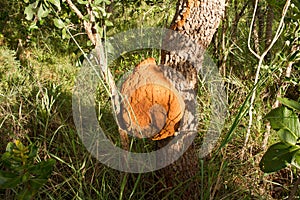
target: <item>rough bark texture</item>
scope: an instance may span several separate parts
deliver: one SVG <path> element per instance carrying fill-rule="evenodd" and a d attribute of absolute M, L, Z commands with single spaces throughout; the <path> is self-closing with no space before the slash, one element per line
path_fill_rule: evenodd
<path fill-rule="evenodd" d="M 259 41 L 258 30 L 256 22 L 254 22 L 253 27 L 253 33 L 254 49 L 255 53 L 260 54 Z"/>
<path fill-rule="evenodd" d="M 273 34 L 272 27 L 273 27 L 274 15 L 273 9 L 271 5 L 268 5 L 267 10 L 266 28 L 265 37 L 265 49 L 267 49 L 271 43 Z M 266 54 L 266 59 L 267 63 L 269 63 L 271 59 L 271 52 L 268 52 L 267 56 Z"/>
<path fill-rule="evenodd" d="M 224 13 L 225 7 L 225 0 L 218 1 L 216 0 L 199 0 L 201 1 L 193 0 L 179 0 L 177 4 L 177 8 L 175 16 L 171 24 L 170 28 L 188 37 L 196 43 L 206 49 L 210 43 Z M 169 52 L 162 51 L 162 64 L 168 65 L 185 75 L 188 80 L 195 85 L 197 84 L 197 70 L 198 66 L 193 66 L 188 62 L 182 58 Z"/>
<path fill-rule="evenodd" d="M 203 49 L 206 49 L 210 43 L 224 13 L 225 7 L 225 0 L 199 0 L 201 1 L 193 0 L 179 0 L 177 4 L 177 11 L 173 20 L 170 28 L 188 37 L 196 43 L 202 46 Z M 160 177 L 164 177 L 165 181 L 165 188 L 161 189 L 166 193 L 175 190 L 171 193 L 175 196 L 172 198 L 185 199 L 199 199 L 200 197 L 199 182 L 196 177 L 197 173 L 199 172 L 198 159 L 198 155 L 193 144 L 191 145 L 181 158 L 174 163 L 164 168 L 159 171 Z M 201 61 L 197 65 L 199 66 L 194 66 L 188 61 L 172 52 L 166 52 L 162 51 L 162 63 L 171 67 L 182 73 L 186 78 L 190 84 L 189 84 L 193 89 L 197 90 L 197 73 L 201 66 Z M 182 143 L 178 143 L 172 151 L 182 149 Z M 163 146 L 168 143 L 168 139 L 159 142 L 159 146 Z M 187 121 L 182 121 L 183 124 L 190 123 Z M 184 192 L 182 186 L 186 186 Z M 179 187 L 178 191 L 175 189 Z"/>
<path fill-rule="evenodd" d="M 264 10 L 262 6 L 259 1 L 257 8 L 256 17 L 256 18 L 258 22 L 258 36 L 259 42 L 262 42 L 263 41 L 264 27 L 265 29 L 264 23 L 265 19 L 265 15 Z M 255 1 L 254 2 L 255 4 Z"/>

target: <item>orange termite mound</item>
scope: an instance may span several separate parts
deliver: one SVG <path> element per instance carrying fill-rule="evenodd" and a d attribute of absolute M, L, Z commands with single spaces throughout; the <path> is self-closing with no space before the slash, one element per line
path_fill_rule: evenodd
<path fill-rule="evenodd" d="M 174 135 L 179 126 L 181 118 L 183 117 L 185 106 L 183 99 L 170 82 L 164 75 L 160 68 L 157 66 L 154 58 L 148 58 L 136 66 L 133 72 L 122 85 L 121 92 L 124 98 L 122 106 L 122 121 L 124 130 L 139 138 L 147 137 L 153 140 L 160 140 Z"/>

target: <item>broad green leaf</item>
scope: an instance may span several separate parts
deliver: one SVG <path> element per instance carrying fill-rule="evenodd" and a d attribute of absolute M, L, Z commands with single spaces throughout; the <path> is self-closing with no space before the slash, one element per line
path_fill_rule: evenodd
<path fill-rule="evenodd" d="M 28 5 L 25 9 L 24 12 L 24 14 L 27 16 L 25 18 L 28 20 L 32 20 L 33 17 L 35 13 L 35 11 L 33 7 L 33 4 Z"/>
<path fill-rule="evenodd" d="M 288 143 L 292 145 L 295 145 L 297 142 L 298 137 L 292 133 L 288 130 L 284 129 L 280 129 L 277 133 L 279 136 L 281 140 L 282 141 L 286 143 Z"/>
<path fill-rule="evenodd" d="M 38 10 L 38 11 L 37 15 L 39 19 L 41 19 L 48 16 L 49 12 L 50 11 L 46 8 L 44 8 L 43 4 L 41 4 Z"/>
<path fill-rule="evenodd" d="M 65 27 L 63 30 L 62 28 L 62 39 L 69 39 L 70 37 L 70 36 L 67 32 Z"/>
<path fill-rule="evenodd" d="M 31 158 L 35 158 L 37 156 L 37 152 L 38 150 L 37 146 L 34 145 L 30 145 L 29 148 L 29 152 L 28 157 Z"/>
<path fill-rule="evenodd" d="M 12 151 L 14 147 L 14 143 L 13 142 L 9 142 L 6 147 L 6 151 L 8 152 L 12 152 Z"/>
<path fill-rule="evenodd" d="M 300 103 L 296 101 L 290 99 L 284 98 L 278 98 L 279 101 L 284 105 L 292 109 L 294 109 L 300 111 Z"/>
<path fill-rule="evenodd" d="M 60 12 L 61 9 L 60 0 L 48 0 L 50 3 L 57 7 Z"/>
<path fill-rule="evenodd" d="M 293 165 L 299 169 L 300 169 L 300 151 L 297 151 L 294 155 L 292 162 Z"/>
<path fill-rule="evenodd" d="M 2 155 L 0 162 L 1 160 L 1 164 L 8 169 L 16 171 L 22 164 L 22 160 L 18 157 L 15 156 L 14 153 L 6 152 Z"/>
<path fill-rule="evenodd" d="M 283 106 L 281 106 L 270 111 L 265 117 L 265 119 L 269 120 L 271 125 L 274 130 L 285 129 L 289 131 L 293 134 L 298 138 L 300 137 L 300 125 L 298 117 L 296 113 L 295 113 L 291 110 Z"/>
<path fill-rule="evenodd" d="M 65 27 L 64 23 L 61 19 L 55 18 L 54 20 L 53 18 L 54 24 L 57 28 L 61 29 Z"/>
<path fill-rule="evenodd" d="M 300 149 L 299 147 L 289 145 L 285 143 L 281 142 L 273 145 L 269 147 L 269 148 L 262 158 L 259 164 L 260 167 L 263 172 L 268 173 L 274 172 L 284 168 L 287 166 L 291 163 L 295 153 Z"/>
<path fill-rule="evenodd" d="M 108 26 L 113 26 L 113 23 L 111 21 L 107 20 L 105 20 L 105 25 Z"/>
<path fill-rule="evenodd" d="M 15 187 L 21 183 L 22 181 L 22 177 L 21 177 L 16 174 L 8 172 L 2 171 L 0 171 L 0 189 L 14 188 Z"/>
<path fill-rule="evenodd" d="M 12 158 L 12 154 L 9 152 L 4 152 L 6 153 L 2 154 L 1 159 L 2 160 L 0 160 L 3 165 L 7 167 L 11 166 L 10 165 L 10 162 Z"/>
<path fill-rule="evenodd" d="M 283 128 L 282 123 L 282 122 L 284 118 L 284 114 L 283 114 L 285 110 L 285 108 L 283 107 L 280 107 L 276 108 L 270 111 L 265 117 L 265 119 L 269 120 L 270 123 L 272 128 L 275 130 L 279 130 L 279 129 Z"/>
<path fill-rule="evenodd" d="M 48 176 L 52 173 L 52 169 L 56 162 L 54 159 L 49 159 L 46 161 L 42 161 L 33 166 L 28 169 L 30 172 L 31 173 L 37 175 L 36 177 L 43 178 L 48 178 Z"/>

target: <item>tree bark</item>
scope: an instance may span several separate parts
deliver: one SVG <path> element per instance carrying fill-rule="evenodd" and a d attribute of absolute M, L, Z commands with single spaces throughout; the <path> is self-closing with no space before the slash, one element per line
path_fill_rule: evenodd
<path fill-rule="evenodd" d="M 261 43 L 263 39 L 264 29 L 265 28 L 264 23 L 265 19 L 264 10 L 260 2 L 259 2 L 257 7 L 256 18 L 258 21 L 258 39 L 260 43 Z"/>
<path fill-rule="evenodd" d="M 210 43 L 217 28 L 224 14 L 225 6 L 225 0 L 179 0 L 177 4 L 177 8 L 175 16 L 171 24 L 170 28 L 180 33 L 189 38 L 199 45 L 204 49 L 206 49 Z M 164 177 L 165 185 L 162 189 L 164 194 L 171 191 L 174 197 L 182 199 L 199 199 L 200 195 L 199 182 L 196 177 L 197 173 L 199 172 L 198 159 L 198 155 L 193 143 L 184 154 L 174 163 L 158 171 L 160 177 Z M 171 52 L 162 51 L 162 64 L 172 67 L 184 75 L 192 89 L 197 91 L 198 75 L 199 68 L 201 67 L 201 61 L 199 66 L 194 66 L 187 60 Z M 178 143 L 172 151 L 181 151 L 183 143 Z M 158 146 L 164 146 L 170 139 L 160 140 Z M 187 187 L 183 191 L 182 185 Z M 187 120 L 182 123 L 189 123 Z M 180 189 L 175 189 L 180 187 Z"/>
<path fill-rule="evenodd" d="M 273 33 L 272 28 L 273 28 L 274 14 L 273 9 L 270 4 L 269 6 L 268 4 L 267 11 L 267 17 L 266 24 L 265 41 L 265 49 L 267 49 L 271 43 L 273 34 L 271 33 Z M 271 59 L 271 54 L 269 51 L 268 54 L 266 56 L 266 62 L 269 63 L 270 63 Z"/>
<path fill-rule="evenodd" d="M 260 44 L 259 40 L 258 27 L 257 29 L 256 18 L 253 25 L 253 37 L 254 49 L 255 53 L 260 54 L 260 47 L 259 43 Z"/>

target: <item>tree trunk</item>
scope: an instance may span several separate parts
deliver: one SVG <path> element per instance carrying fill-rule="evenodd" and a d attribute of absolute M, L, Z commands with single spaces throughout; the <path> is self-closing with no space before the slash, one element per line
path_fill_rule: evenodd
<path fill-rule="evenodd" d="M 253 37 L 254 49 L 255 53 L 259 54 L 260 56 L 260 48 L 258 29 L 256 22 L 256 18 L 253 24 Z"/>
<path fill-rule="evenodd" d="M 271 43 L 273 34 L 272 35 L 273 31 L 272 30 L 274 18 L 274 13 L 271 5 L 268 5 L 267 10 L 267 17 L 266 24 L 265 41 L 265 49 L 267 49 Z M 271 59 L 271 53 L 270 50 L 266 56 L 266 62 L 269 63 L 270 63 Z"/>
<path fill-rule="evenodd" d="M 211 41 L 215 32 L 218 27 L 225 10 L 225 0 L 178 0 L 176 13 L 170 28 L 186 36 L 200 45 L 205 49 L 207 48 Z M 199 199 L 200 196 L 199 183 L 196 176 L 199 171 L 198 160 L 198 155 L 193 143 L 184 154 L 174 163 L 162 169 L 158 172 L 160 177 L 164 177 L 165 184 L 165 188 L 162 189 L 164 194 L 171 191 L 174 197 L 182 199 Z M 170 66 L 183 74 L 189 83 L 189 84 L 193 90 L 197 91 L 198 75 L 199 66 L 194 66 L 189 62 L 183 58 L 173 53 L 162 51 L 162 64 Z M 172 151 L 181 151 L 183 143 L 178 143 Z M 160 140 L 158 146 L 164 146 L 170 139 Z M 187 120 L 182 123 L 189 123 Z M 185 188 L 179 186 L 187 186 Z M 177 191 L 176 188 L 180 188 Z"/>
<path fill-rule="evenodd" d="M 264 16 L 264 10 L 260 2 L 259 2 L 257 7 L 256 18 L 258 21 L 258 39 L 260 43 L 260 45 L 263 39 L 264 29 L 265 28 L 264 23 L 265 14 Z"/>

